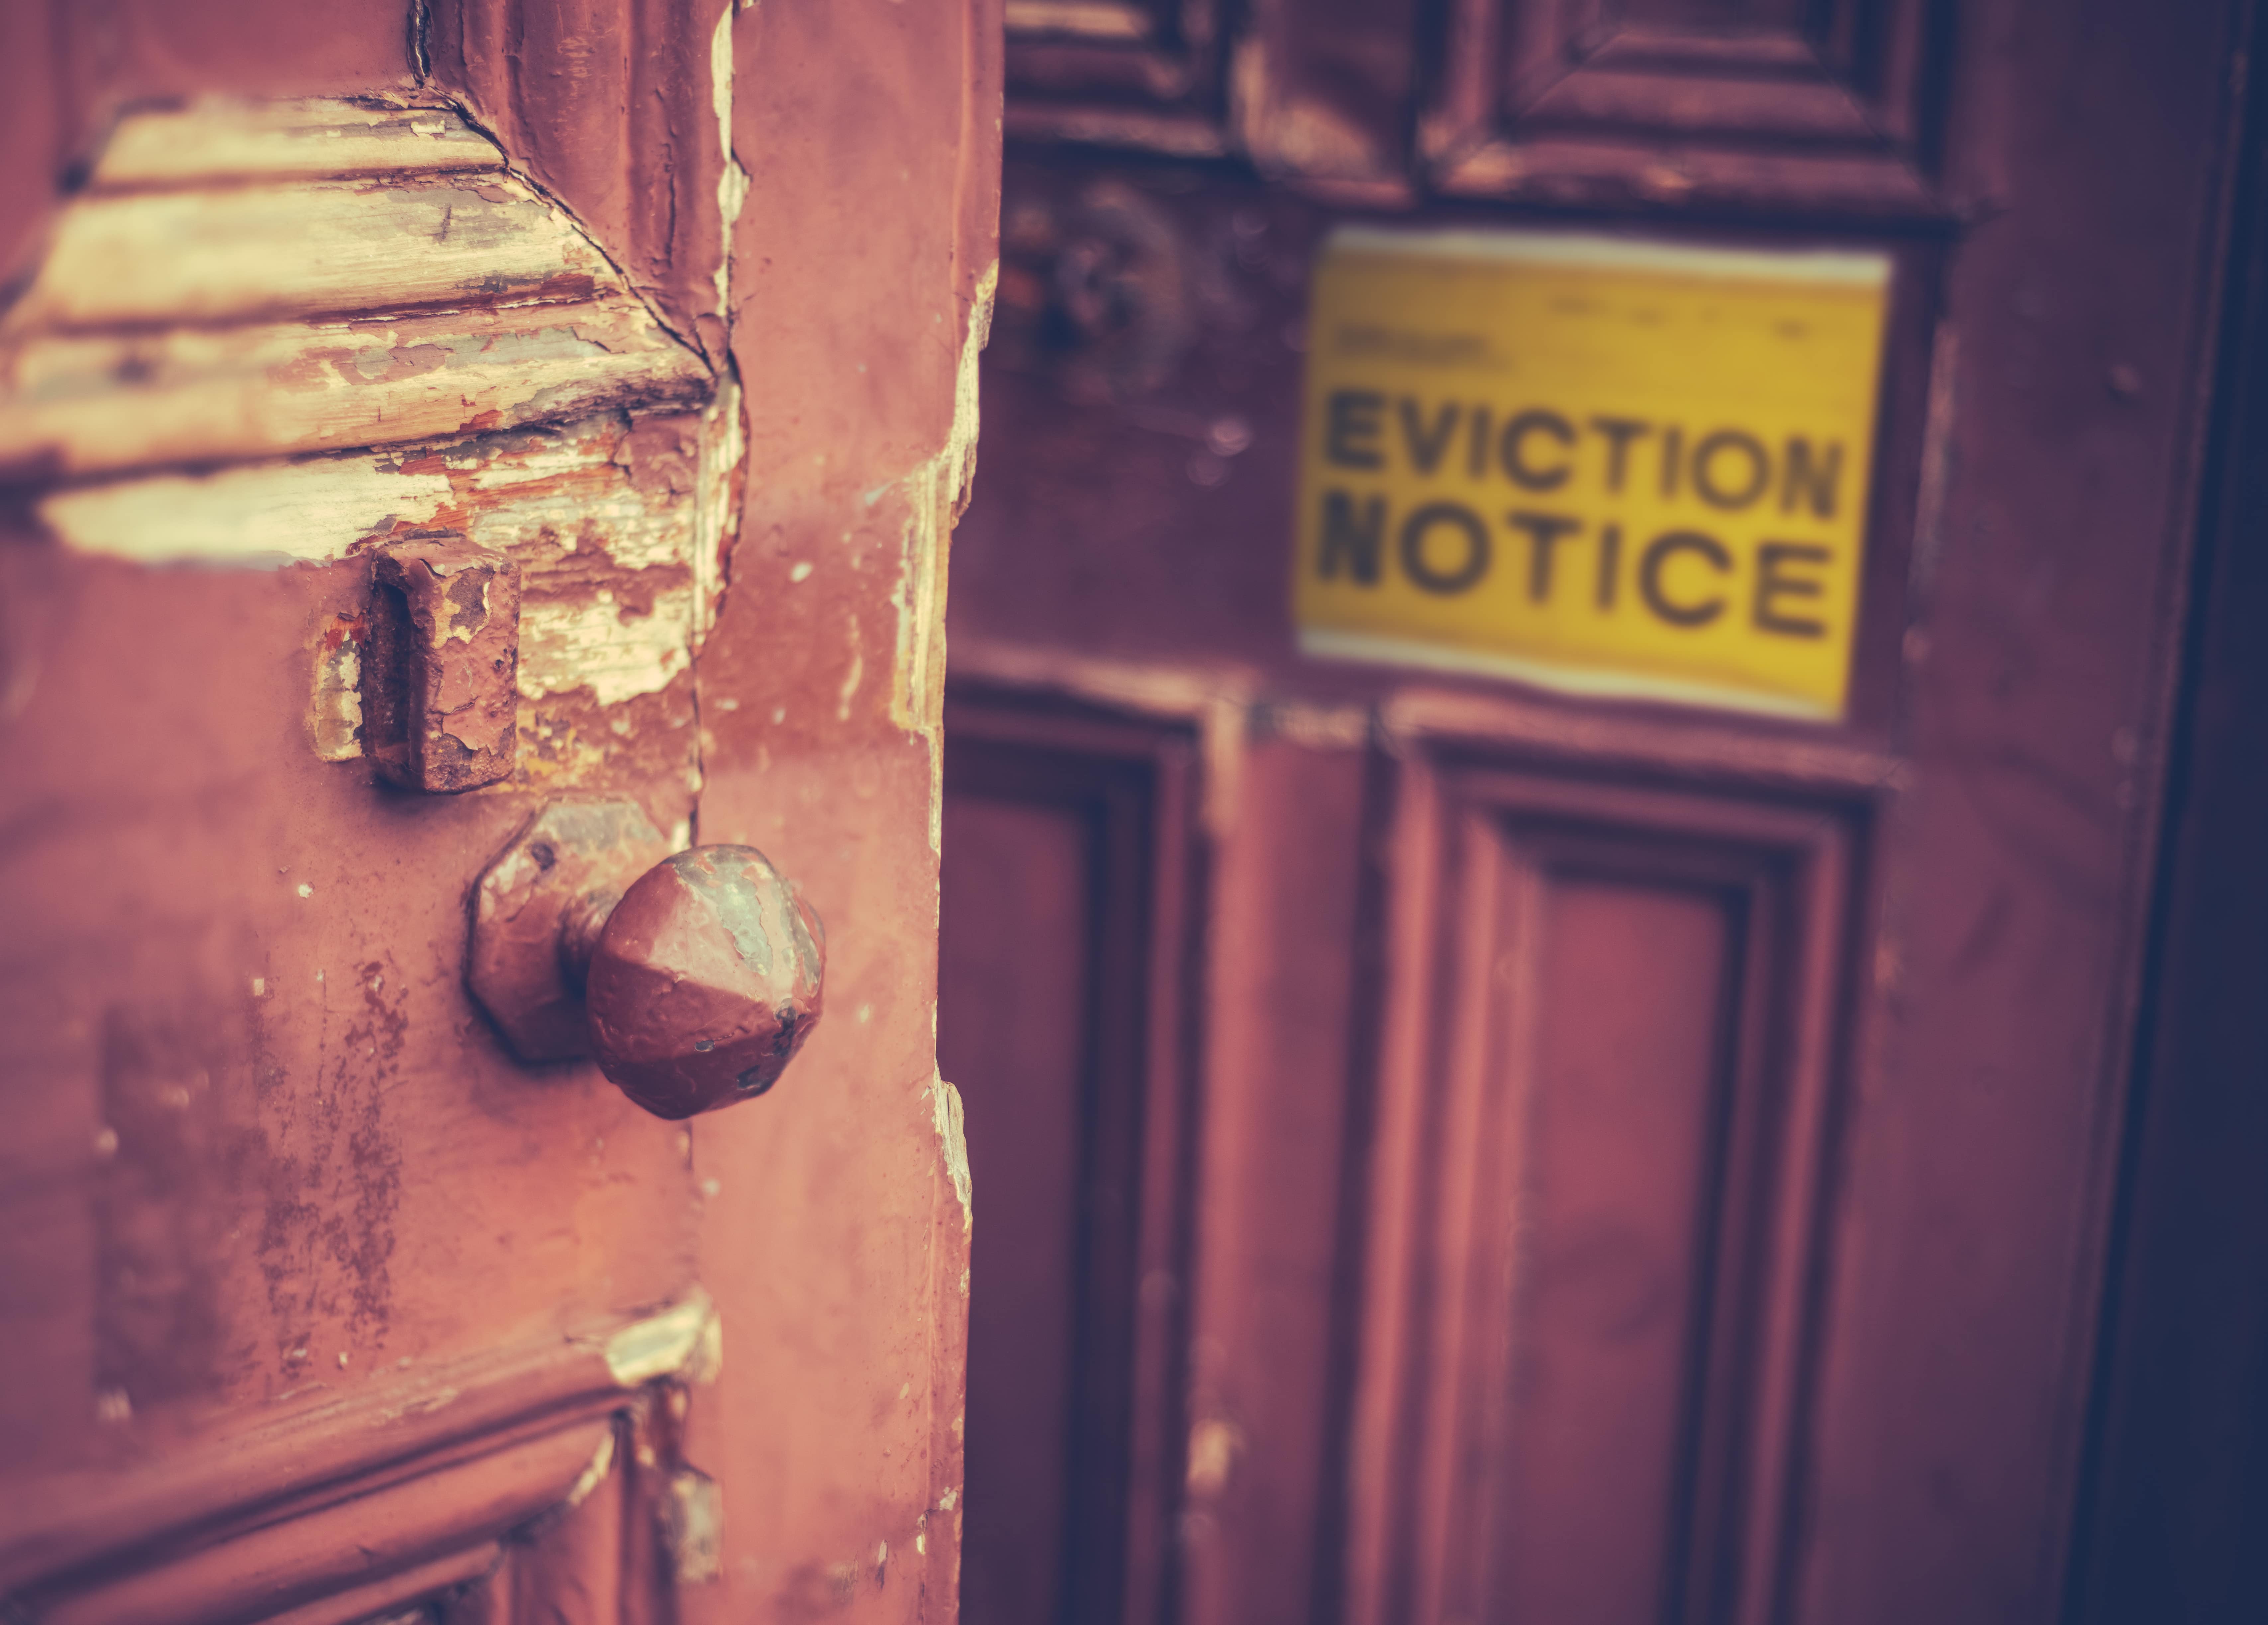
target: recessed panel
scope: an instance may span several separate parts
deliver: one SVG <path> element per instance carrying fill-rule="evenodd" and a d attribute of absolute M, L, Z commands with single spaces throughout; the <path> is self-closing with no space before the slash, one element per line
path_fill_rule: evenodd
<path fill-rule="evenodd" d="M 1076 808 L 950 795 L 945 803 L 938 1047 L 940 1071 L 962 1091 L 976 1221 L 972 1243 L 964 1603 L 970 1616 L 1008 1625 L 1042 1625 L 1057 1618 L 1069 1503 L 1083 1152 L 1092 918 L 1090 826 Z"/>
<path fill-rule="evenodd" d="M 1407 773 L 1395 884 L 1403 899 L 1393 1016 L 1380 1079 L 1373 1227 L 1351 1471 L 1351 1619 L 1359 1625 L 1693 1625 L 1764 1617 L 1777 1575 L 1825 1095 L 1847 856 L 1845 826 L 1823 807 L 1470 764 Z"/>
<path fill-rule="evenodd" d="M 1495 1555 L 1485 1619 L 1576 1625 L 1643 1625 L 1660 1617 L 1675 1543 L 1696 1319 L 1707 1295 L 1702 1264 L 1727 1068 L 1735 912 L 1724 894 L 1569 876 L 1543 881 L 1530 997 L 1536 1008 L 1531 1053 L 1500 1052 L 1491 1085 L 1521 1099 L 1510 1196 L 1491 1218 L 1509 1245 L 1513 1286 L 1503 1318 L 1490 1332 L 1506 1340 L 1501 1494 L 1491 1546 Z"/>

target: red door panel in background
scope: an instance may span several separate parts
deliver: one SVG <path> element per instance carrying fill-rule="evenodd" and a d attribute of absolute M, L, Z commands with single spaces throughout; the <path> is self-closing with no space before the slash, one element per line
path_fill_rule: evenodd
<path fill-rule="evenodd" d="M 2048 1621 L 2063 1607 L 2187 557 L 2250 6 L 1761 5 L 1452 0 L 1444 5 L 1012 6 L 1000 306 L 984 372 L 984 475 L 954 548 L 940 1063 L 966 1091 L 979 1216 L 973 1265 L 969 1586 L 1005 1619 L 1148 1621 Z M 1328 233 L 1342 224 L 1575 231 L 1680 246 L 1882 254 L 1892 267 L 1849 702 L 1839 720 L 1804 724 L 1300 655 L 1290 609 L 1310 275 Z M 1115 762 L 1141 838 L 1094 777 Z"/>

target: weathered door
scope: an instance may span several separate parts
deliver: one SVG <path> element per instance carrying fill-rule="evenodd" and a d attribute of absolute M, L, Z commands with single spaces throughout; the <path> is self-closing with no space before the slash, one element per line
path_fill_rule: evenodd
<path fill-rule="evenodd" d="M 1506 0 L 1359 6 L 1012 5 L 1000 311 L 985 371 L 985 476 L 955 546 L 940 1054 L 968 1097 L 971 1163 L 988 1216 L 974 1244 L 968 1599 L 990 1620 L 1504 1621 L 2051 1620 L 2065 1591 L 2165 735 L 2251 7 Z M 1845 478 L 1871 453 L 1851 598 L 1831 606 L 1811 476 L 1764 497 L 1761 465 L 1664 459 L 1674 392 L 1793 387 L 1763 344 L 1651 382 L 1619 409 L 1521 394 L 1545 351 L 1615 293 L 1570 288 L 1526 330 L 1468 336 L 1420 297 L 1345 313 L 1317 269 L 1349 246 L 1437 257 L 1451 227 L 1465 260 L 1746 265 L 1751 280 L 1886 268 L 1871 434 L 1843 437 Z M 1795 718 L 1666 687 L 1638 661 L 1590 667 L 1587 686 L 1446 670 L 1439 639 L 1316 638 L 1303 598 L 1406 589 L 1443 606 L 1485 581 L 1489 545 L 1514 607 L 1580 591 L 1582 615 L 1653 615 L 1658 641 L 1725 624 L 1848 642 L 1847 694 Z M 1465 478 L 1466 427 L 1486 408 L 1485 509 L 1369 507 L 1379 459 Z M 1307 393 L 1364 351 L 1468 368 L 1465 394 Z M 1561 506 L 1565 491 L 1642 469 L 1659 524 Z M 1770 510 L 1736 592 L 1734 527 Z"/>
<path fill-rule="evenodd" d="M 359 2 L 347 6 L 10 5 L 0 18 L 11 306 L 0 315 L 0 1591 L 11 1618 L 217 1624 L 265 1619 L 951 1619 L 956 1600 L 968 1186 L 954 1097 L 932 1062 L 943 547 L 968 482 L 998 196 L 998 26 L 983 5 Z M 696 845 L 760 846 L 824 924 L 824 1016 L 806 986 L 726 1002 L 756 1024 L 718 1036 L 672 1025 L 708 973 L 655 927 L 633 952 L 612 892 L 664 855 Z M 815 978 L 820 941 L 776 888 L 740 914 L 716 858 L 655 872 L 726 901 L 708 949 Z M 716 1112 L 672 1091 L 748 1043 Z M 668 1119 L 641 1108 L 584 1059 L 522 1059 L 591 1047 Z M 626 859 L 568 909 L 545 887 Z M 548 934 L 512 939 L 546 897 Z"/>

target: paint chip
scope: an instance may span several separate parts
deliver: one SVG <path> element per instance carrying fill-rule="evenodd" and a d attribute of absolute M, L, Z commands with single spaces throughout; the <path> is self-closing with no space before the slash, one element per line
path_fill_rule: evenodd
<path fill-rule="evenodd" d="M 313 888 L 311 884 L 303 882 L 297 887 L 297 893 L 299 897 L 306 898 L 311 897 L 313 893 Z"/>
<path fill-rule="evenodd" d="M 621 1329 L 608 1340 L 603 1355 L 614 1380 L 623 1388 L 633 1387 L 653 1378 L 680 1371 L 700 1351 L 708 1324 L 714 1317 L 714 1308 L 706 1293 L 696 1287 L 688 1300 L 669 1310 Z"/>
<path fill-rule="evenodd" d="M 810 578 L 814 570 L 814 565 L 810 561 L 798 561 L 790 571 L 790 579 L 792 583 L 799 584 Z"/>
<path fill-rule="evenodd" d="M 667 1481 L 660 1517 L 666 1545 L 670 1553 L 675 1580 L 682 1586 L 712 1582 L 721 1576 L 722 1506 L 718 1487 L 704 1474 L 688 1466 L 674 1473 Z"/>
<path fill-rule="evenodd" d="M 578 1505 L 605 1480 L 613 1468 L 615 1454 L 615 1434 L 610 1430 L 602 1436 L 591 1460 L 569 1490 L 563 1504 L 570 1508 Z"/>

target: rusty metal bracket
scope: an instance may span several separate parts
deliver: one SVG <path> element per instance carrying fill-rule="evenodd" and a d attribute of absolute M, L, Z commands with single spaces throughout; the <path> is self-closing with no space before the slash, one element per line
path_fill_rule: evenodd
<path fill-rule="evenodd" d="M 681 1119 L 767 1093 L 797 1053 L 822 1011 L 825 950 L 823 926 L 795 886 L 754 848 L 723 843 L 672 853 L 637 802 L 622 799 L 557 801 L 540 810 L 485 869 L 474 888 L 467 981 L 515 1055 L 530 1062 L 594 1055 L 601 1071 L 639 1106 L 666 1119 Z"/>
<path fill-rule="evenodd" d="M 612 799 L 554 801 L 539 811 L 483 872 L 475 888 L 468 984 L 518 1057 L 533 1062 L 579 1057 L 592 1053 L 577 957 L 587 958 L 592 915 L 601 927 L 611 910 L 644 872 L 669 855 L 670 846 L 635 801 Z"/>
<path fill-rule="evenodd" d="M 520 577 L 518 565 L 506 555 L 453 537 L 429 537 L 388 543 L 372 552 L 370 613 L 362 666 L 364 749 L 383 779 L 408 788 L 435 793 L 455 793 L 507 779 L 515 764 Z"/>

